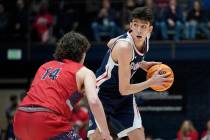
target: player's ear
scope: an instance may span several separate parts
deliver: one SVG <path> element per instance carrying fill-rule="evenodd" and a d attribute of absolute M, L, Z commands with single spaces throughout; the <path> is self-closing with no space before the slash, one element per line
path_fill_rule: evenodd
<path fill-rule="evenodd" d="M 133 29 L 132 28 L 132 20 L 129 24 L 129 30 Z"/>
<path fill-rule="evenodd" d="M 149 32 L 152 32 L 153 31 L 153 27 L 152 24 L 149 28 Z"/>

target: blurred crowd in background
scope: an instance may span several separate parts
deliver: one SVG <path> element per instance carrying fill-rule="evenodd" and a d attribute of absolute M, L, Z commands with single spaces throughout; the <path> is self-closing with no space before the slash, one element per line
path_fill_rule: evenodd
<path fill-rule="evenodd" d="M 98 42 L 103 42 L 108 40 L 125 32 L 129 29 L 129 15 L 134 8 L 140 6 L 148 6 L 153 10 L 154 16 L 154 27 L 151 39 L 161 41 L 170 40 L 174 41 L 187 40 L 210 40 L 210 0 L 8 0 L 10 1 L 0 0 L 0 43 L 15 42 L 23 42 L 49 44 L 55 44 L 58 39 L 65 33 L 69 31 L 77 31 L 87 36 L 91 41 Z M 177 140 L 196 140 L 200 139 L 205 140 L 210 140 L 210 120 L 206 121 L 206 126 L 203 126 L 203 131 L 197 131 L 191 120 L 184 120 L 177 131 Z M 23 97 L 11 96 L 9 106 L 4 112 L 7 119 L 7 128 L 2 130 L 0 125 L 0 137 L 5 140 L 15 140 L 12 125 L 13 116 L 18 103 Z M 75 123 L 75 129 L 80 132 L 81 137 L 86 140 L 86 128 L 88 121 L 87 107 L 82 103 L 75 109 L 73 119 Z M 147 140 L 151 140 L 155 138 L 147 133 Z"/>
<path fill-rule="evenodd" d="M 8 1 L 0 0 L 0 41 L 28 41 L 46 43 L 55 43 L 57 39 L 61 37 L 64 33 L 71 30 L 78 31 L 88 36 L 89 39 L 93 41 L 103 41 L 116 36 L 128 30 L 129 26 L 129 15 L 133 8 L 146 5 L 152 9 L 154 14 L 154 31 L 152 35 L 152 40 L 173 40 L 177 41 L 182 40 L 210 39 L 210 0 L 68 0 L 12 0 Z"/>

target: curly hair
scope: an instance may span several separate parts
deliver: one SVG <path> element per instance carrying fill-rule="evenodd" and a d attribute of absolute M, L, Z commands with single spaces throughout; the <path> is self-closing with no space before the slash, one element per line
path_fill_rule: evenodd
<path fill-rule="evenodd" d="M 87 38 L 81 34 L 80 33 L 72 32 L 68 32 L 58 41 L 57 46 L 53 55 L 56 60 L 61 61 L 63 60 L 61 59 L 69 59 L 73 61 L 80 62 L 82 60 L 84 53 L 86 53 L 90 47 L 90 44 Z"/>
<path fill-rule="evenodd" d="M 152 10 L 147 7 L 138 7 L 134 9 L 131 14 L 130 21 L 131 21 L 135 18 L 146 21 L 149 21 L 151 25 L 153 22 L 153 17 Z"/>

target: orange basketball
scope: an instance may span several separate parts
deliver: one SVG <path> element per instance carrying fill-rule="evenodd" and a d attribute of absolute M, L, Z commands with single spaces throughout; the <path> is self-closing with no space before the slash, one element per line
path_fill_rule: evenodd
<path fill-rule="evenodd" d="M 164 82 L 163 85 L 157 86 L 151 86 L 152 89 L 156 91 L 164 91 L 168 89 L 172 86 L 173 82 L 174 82 L 174 74 L 171 68 L 165 64 L 159 64 L 152 66 L 147 72 L 147 79 L 151 78 L 155 71 L 157 71 L 160 67 L 161 69 L 159 73 L 159 74 L 163 74 L 170 73 L 170 75 L 166 78 L 170 78 L 173 79 L 172 81 L 168 82 Z"/>

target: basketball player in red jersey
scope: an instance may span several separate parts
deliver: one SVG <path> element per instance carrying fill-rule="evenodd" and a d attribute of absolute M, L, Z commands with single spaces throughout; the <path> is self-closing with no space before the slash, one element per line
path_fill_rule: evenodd
<path fill-rule="evenodd" d="M 72 122 L 70 122 L 72 114 L 72 110 L 77 102 L 85 95 L 87 98 L 90 108 L 94 115 L 98 125 L 101 131 L 101 136 L 106 140 L 111 140 L 112 138 L 110 135 L 107 125 L 107 123 L 102 105 L 96 93 L 96 80 L 93 72 L 84 66 L 82 65 L 84 61 L 85 55 L 90 45 L 89 41 L 82 34 L 71 32 L 64 35 L 60 40 L 55 51 L 54 56 L 55 60 L 47 62 L 40 67 L 37 72 L 30 88 L 26 96 L 20 104 L 14 118 L 14 131 L 16 136 L 18 140 L 81 140 L 80 136 L 73 130 L 72 126 Z"/>

